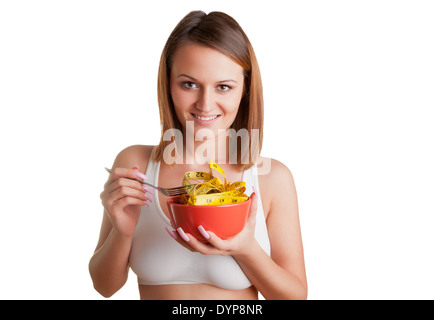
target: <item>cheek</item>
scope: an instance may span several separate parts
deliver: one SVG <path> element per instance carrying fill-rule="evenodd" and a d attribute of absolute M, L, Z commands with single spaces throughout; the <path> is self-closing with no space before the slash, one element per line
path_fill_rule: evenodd
<path fill-rule="evenodd" d="M 230 97 L 226 100 L 224 104 L 226 108 L 226 112 L 227 114 L 231 114 L 235 117 L 239 109 L 239 107 L 241 100 L 242 94 L 241 94 L 234 96 Z"/>
<path fill-rule="evenodd" d="M 190 99 L 188 95 L 186 95 L 184 91 L 179 89 L 180 88 L 172 88 L 171 93 L 173 104 L 174 102 L 175 109 L 179 110 L 183 110 L 187 108 L 190 102 L 191 98 Z"/>
<path fill-rule="evenodd" d="M 227 105 L 225 112 L 227 116 L 229 116 L 234 119 L 235 118 L 237 114 L 239 109 L 239 105 L 237 104 L 233 104 L 231 105 Z"/>

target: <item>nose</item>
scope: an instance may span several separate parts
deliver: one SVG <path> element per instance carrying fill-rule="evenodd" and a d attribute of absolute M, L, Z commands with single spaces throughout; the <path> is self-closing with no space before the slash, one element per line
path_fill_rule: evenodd
<path fill-rule="evenodd" d="M 212 110 L 214 101 L 213 100 L 212 90 L 208 88 L 203 88 L 200 92 L 196 106 L 198 110 L 203 111 L 204 113 L 208 112 Z"/>

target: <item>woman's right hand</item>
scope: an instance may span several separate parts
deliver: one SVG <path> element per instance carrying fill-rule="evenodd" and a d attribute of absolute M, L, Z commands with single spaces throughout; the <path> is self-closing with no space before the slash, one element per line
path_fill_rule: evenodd
<path fill-rule="evenodd" d="M 153 194 L 152 189 L 132 179 L 138 179 L 145 180 L 146 176 L 142 173 L 138 171 L 138 167 L 136 165 L 133 169 L 121 168 L 114 168 L 107 181 L 104 186 L 104 189 L 100 196 L 102 203 L 114 229 L 120 235 L 128 237 L 132 237 L 140 215 L 140 210 L 143 205 L 149 205 L 147 201 L 152 201 L 150 194 Z"/>

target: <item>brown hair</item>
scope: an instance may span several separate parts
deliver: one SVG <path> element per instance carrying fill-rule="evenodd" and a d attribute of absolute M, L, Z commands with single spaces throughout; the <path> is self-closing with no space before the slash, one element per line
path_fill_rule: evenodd
<path fill-rule="evenodd" d="M 163 135 L 166 130 L 174 128 L 182 131 L 182 126 L 176 116 L 170 92 L 170 77 L 173 55 L 180 46 L 186 43 L 195 43 L 218 50 L 232 59 L 244 68 L 244 92 L 237 115 L 231 127 L 237 131 L 244 128 L 250 135 L 251 129 L 258 129 L 258 145 L 252 146 L 254 153 L 250 159 L 249 164 L 241 164 L 242 155 L 249 155 L 249 143 L 242 151 L 239 143 L 237 152 L 238 164 L 244 169 L 250 168 L 258 158 L 262 147 L 263 133 L 263 96 L 261 76 L 254 51 L 247 36 L 237 22 L 227 14 L 220 12 L 211 12 L 207 14 L 201 11 L 192 11 L 181 20 L 170 35 L 166 43 L 161 56 L 158 75 L 158 99 L 161 127 L 161 140 L 154 153 L 154 160 L 162 161 L 164 148 L 172 142 L 163 140 Z"/>

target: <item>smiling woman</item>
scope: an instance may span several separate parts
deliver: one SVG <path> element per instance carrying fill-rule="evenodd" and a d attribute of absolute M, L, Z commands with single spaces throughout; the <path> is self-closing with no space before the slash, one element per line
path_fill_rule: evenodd
<path fill-rule="evenodd" d="M 200 11 L 196 11 L 189 14 L 182 19 L 172 32 L 162 52 L 159 69 L 158 94 L 162 134 L 160 142 L 154 153 L 154 160 L 159 161 L 163 160 L 163 153 L 169 142 L 162 139 L 165 131 L 174 128 L 183 131 L 182 123 L 174 115 L 175 111 L 173 91 L 177 79 L 181 82 L 177 83 L 182 87 L 195 90 L 196 100 L 200 98 L 198 107 L 207 106 L 211 98 L 209 94 L 227 93 L 219 96 L 223 101 L 227 94 L 226 101 L 233 98 L 239 99 L 237 112 L 230 127 L 237 131 L 243 128 L 249 130 L 258 129 L 257 145 L 251 146 L 237 146 L 237 155 L 240 168 L 247 169 L 258 161 L 263 139 L 263 97 L 261 76 L 255 53 L 249 40 L 240 26 L 233 18 L 221 12 L 213 12 L 208 15 Z M 211 110 L 192 110 L 190 119 L 202 126 L 206 126 L 212 123 L 205 117 L 216 116 L 221 114 L 211 114 Z M 241 162 L 242 157 L 247 158 L 252 154 L 249 164 L 245 165 Z M 191 69 L 192 63 L 196 65 L 195 70 Z M 254 150 L 253 155 L 250 149 Z M 206 53 L 206 57 L 201 56 Z"/>
<path fill-rule="evenodd" d="M 114 162 L 112 172 L 101 194 L 104 212 L 99 241 L 89 264 L 90 273 L 96 290 L 107 297 L 119 290 L 126 281 L 129 268 L 137 275 L 141 299 L 257 299 L 259 291 L 266 299 L 306 299 L 307 285 L 295 187 L 291 173 L 286 166 L 276 160 L 261 158 L 263 113 L 262 88 L 259 68 L 250 42 L 236 21 L 225 13 L 193 11 L 182 20 L 169 37 L 161 56 L 158 84 L 159 107 L 162 132 L 159 146 L 131 146 L 120 152 Z M 156 186 L 171 187 L 180 185 L 186 172 L 207 170 L 211 161 L 217 162 L 227 181 L 242 181 L 250 204 L 247 220 L 238 234 L 222 239 L 202 225 L 197 226 L 197 230 L 207 242 L 201 242 L 186 230 L 171 225 L 166 198 L 160 196 L 136 180 L 143 179 Z M 203 146 L 213 145 L 219 152 L 218 160 L 211 151 L 205 155 L 206 162 L 200 162 L 194 156 L 192 162 L 184 161 L 168 164 L 164 155 L 172 142 L 166 138 L 168 131 L 180 132 L 182 143 L 173 149 L 175 154 L 187 157 L 198 150 L 209 150 Z M 232 132 L 251 132 L 252 137 L 247 144 L 243 138 L 227 151 L 227 140 Z M 270 163 L 269 169 L 260 176 L 257 163 Z M 231 161 L 233 150 L 237 151 L 235 161 Z M 198 138 L 205 132 L 209 133 L 206 139 Z"/>
<path fill-rule="evenodd" d="M 243 80 L 244 76 L 242 67 L 232 60 L 218 51 L 204 46 L 192 43 L 187 43 L 178 49 L 173 59 L 170 81 L 170 87 L 172 99 L 177 118 L 181 123 L 185 123 L 190 120 L 196 122 L 195 130 L 206 127 L 214 131 L 215 135 L 218 135 L 218 128 L 227 128 L 231 126 L 234 121 L 238 111 L 243 92 Z M 228 85 L 233 83 L 232 88 Z"/>

